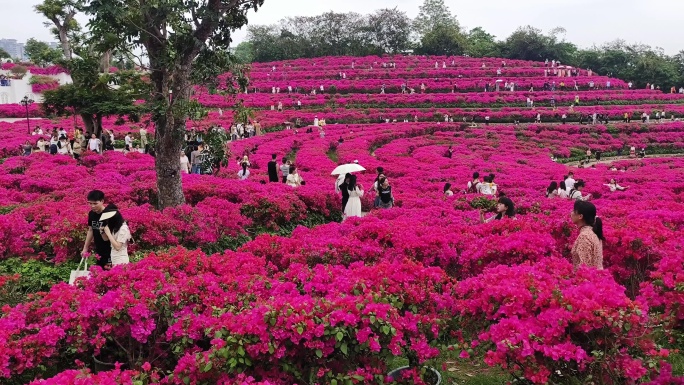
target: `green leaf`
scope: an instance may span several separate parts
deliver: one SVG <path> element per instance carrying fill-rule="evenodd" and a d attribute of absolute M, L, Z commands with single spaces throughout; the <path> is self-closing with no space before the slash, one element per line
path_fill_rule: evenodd
<path fill-rule="evenodd" d="M 298 326 L 296 330 L 300 335 L 304 333 L 303 332 L 304 330 L 302 326 Z"/>
<path fill-rule="evenodd" d="M 337 341 L 341 341 L 343 339 L 344 335 L 342 332 L 338 332 L 337 331 L 336 336 Z"/>
<path fill-rule="evenodd" d="M 340 351 L 345 355 L 349 354 L 348 353 L 347 343 L 342 343 L 340 347 Z"/>
<path fill-rule="evenodd" d="M 319 349 L 317 349 L 315 353 L 317 354 L 315 355 L 319 358 L 322 358 L 323 354 L 323 352 Z"/>

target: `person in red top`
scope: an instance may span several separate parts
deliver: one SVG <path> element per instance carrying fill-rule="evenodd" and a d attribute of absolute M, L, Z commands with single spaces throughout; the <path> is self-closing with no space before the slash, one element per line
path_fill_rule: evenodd
<path fill-rule="evenodd" d="M 572 262 L 575 267 L 583 265 L 603 270 L 603 243 L 604 238 L 602 228 L 602 220 L 596 216 L 597 210 L 593 203 L 579 200 L 574 203 L 574 208 L 571 214 L 571 219 L 574 224 L 580 228 L 580 232 L 571 250 Z"/>

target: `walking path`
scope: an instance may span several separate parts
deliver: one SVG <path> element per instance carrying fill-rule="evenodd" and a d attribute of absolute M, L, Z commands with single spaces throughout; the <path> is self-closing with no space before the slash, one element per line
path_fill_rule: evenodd
<path fill-rule="evenodd" d="M 667 158 L 684 157 L 684 153 L 674 153 L 672 154 L 661 154 L 647 155 L 646 158 L 630 158 L 629 156 L 611 157 L 602 158 L 600 161 L 593 160 L 587 163 L 584 163 L 585 167 L 590 167 L 597 164 L 606 164 L 622 160 L 633 160 L 644 159 L 663 158 Z M 569 166 L 579 166 L 581 161 L 576 162 L 564 163 Z"/>

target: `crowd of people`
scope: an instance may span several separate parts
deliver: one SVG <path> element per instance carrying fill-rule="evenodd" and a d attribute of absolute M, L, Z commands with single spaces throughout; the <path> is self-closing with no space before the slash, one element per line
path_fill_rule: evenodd
<path fill-rule="evenodd" d="M 584 265 L 594 267 L 598 269 L 603 269 L 602 249 L 604 240 L 601 219 L 597 217 L 595 204 L 589 202 L 591 194 L 583 194 L 583 190 L 586 184 L 583 180 L 574 180 L 574 173 L 570 172 L 560 183 L 552 181 L 545 194 L 549 198 L 561 198 L 570 199 L 575 201 L 571 215 L 571 220 L 580 230 L 578 237 L 573 245 L 571 253 L 573 262 L 576 266 Z M 516 220 L 516 211 L 514 202 L 501 191 L 493 181 L 495 174 L 489 174 L 480 180 L 480 172 L 475 172 L 471 180 L 467 182 L 466 187 L 461 193 L 468 194 L 478 194 L 486 196 L 499 196 L 494 206 L 494 215 L 485 218 L 487 210 L 480 210 L 480 223 L 488 223 L 498 220 L 506 219 Z M 614 178 L 606 185 L 611 192 L 625 190 L 629 188 L 620 186 Z M 454 196 L 451 183 L 445 183 L 443 193 L 446 198 Z"/>
<path fill-rule="evenodd" d="M 85 132 L 80 128 L 75 128 L 71 134 L 67 133 L 66 129 L 54 127 L 49 134 L 43 131 L 42 127 L 36 126 L 31 134 L 38 137 L 34 144 L 28 139 L 21 147 L 21 152 L 23 156 L 28 156 L 35 152 L 44 152 L 53 155 L 68 155 L 78 160 L 84 152 L 89 151 L 100 154 L 106 151 L 115 151 L 115 136 L 113 131 L 104 129 L 98 137 L 95 133 Z M 140 137 L 139 144 L 135 144 L 132 132 L 128 132 L 124 138 L 124 153 L 133 152 L 148 153 L 154 155 L 154 151 L 150 146 L 147 137 L 147 130 L 141 127 L 139 133 Z M 45 138 L 49 135 L 49 139 Z"/>

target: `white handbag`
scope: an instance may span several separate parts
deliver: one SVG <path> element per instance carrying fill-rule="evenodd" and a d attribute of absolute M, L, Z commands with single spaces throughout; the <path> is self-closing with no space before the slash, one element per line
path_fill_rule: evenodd
<path fill-rule="evenodd" d="M 69 282 L 70 285 L 73 285 L 76 280 L 77 279 L 82 277 L 89 278 L 90 274 L 86 258 L 82 258 L 76 270 L 71 270 Z M 81 267 L 84 263 L 84 269 L 82 270 L 81 271 Z"/>

